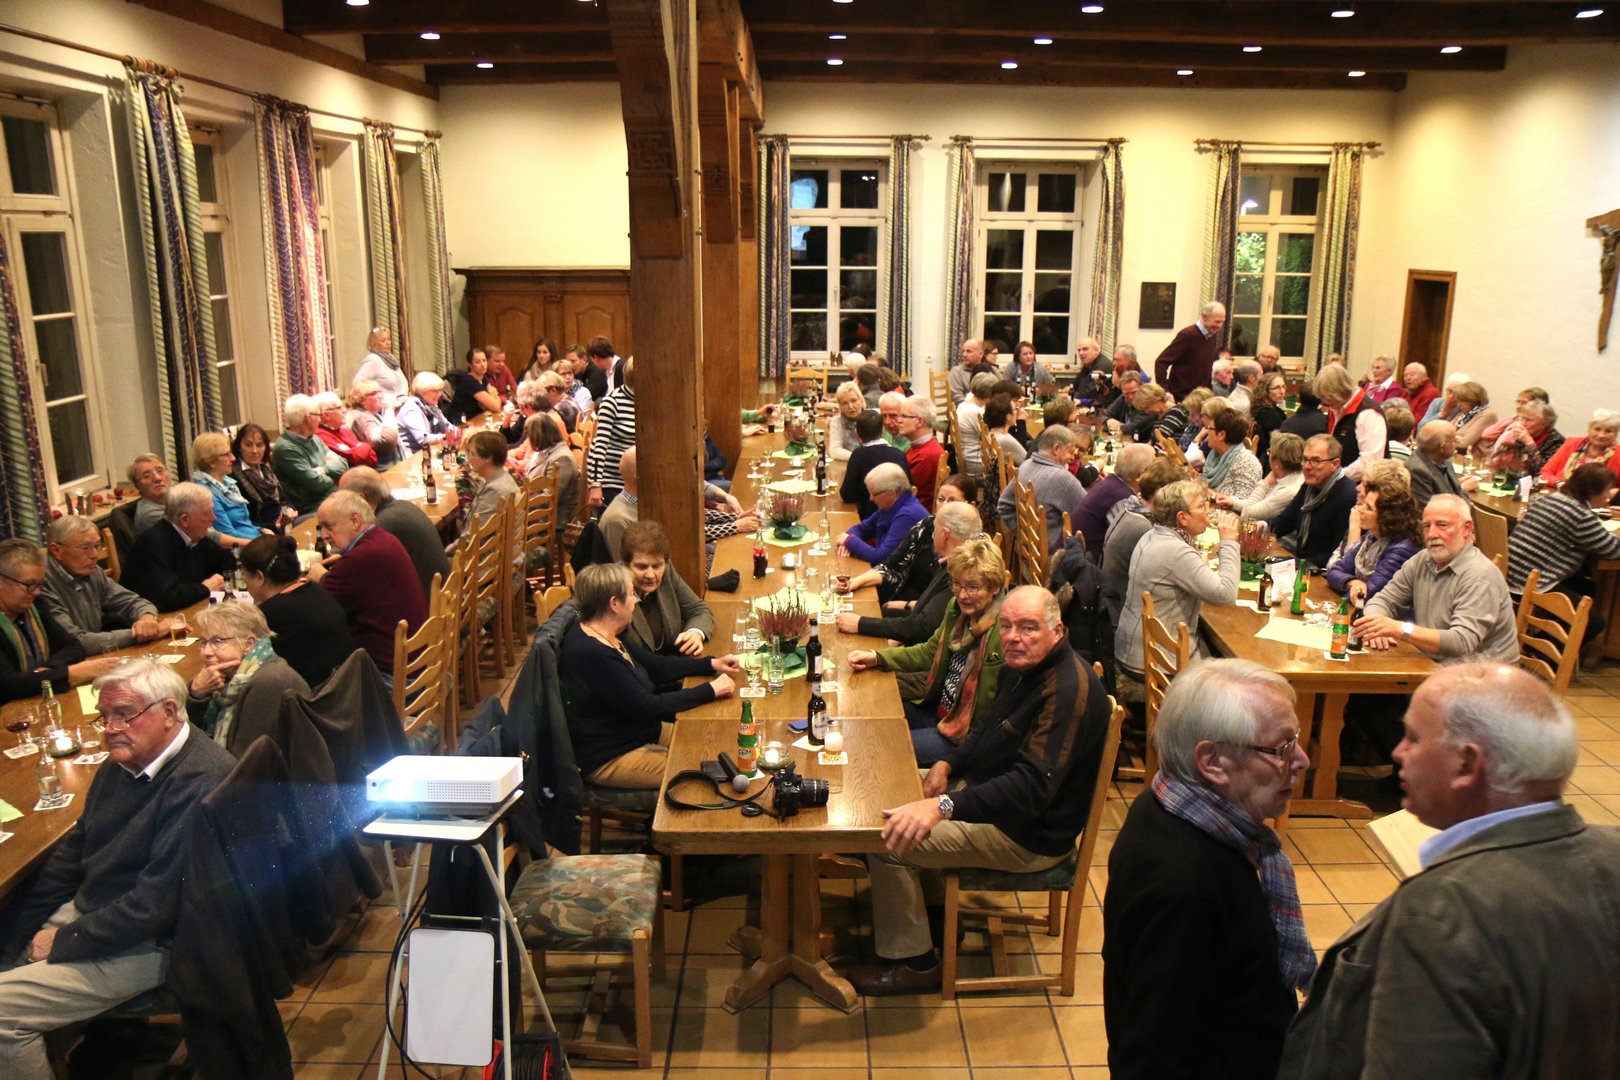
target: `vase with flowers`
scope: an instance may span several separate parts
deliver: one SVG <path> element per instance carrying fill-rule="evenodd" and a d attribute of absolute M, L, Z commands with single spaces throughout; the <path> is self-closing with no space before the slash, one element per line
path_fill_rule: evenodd
<path fill-rule="evenodd" d="M 1264 571 L 1264 563 L 1271 546 L 1271 536 L 1268 523 L 1264 521 L 1245 521 L 1240 526 L 1239 543 L 1242 577 L 1249 579 L 1258 579 Z"/>
<path fill-rule="evenodd" d="M 804 596 L 796 590 L 790 590 L 758 603 L 761 636 L 766 648 L 789 660 L 799 652 L 800 644 L 808 630 L 810 615 Z"/>
<path fill-rule="evenodd" d="M 766 508 L 765 518 L 772 526 L 775 540 L 790 541 L 802 539 L 807 533 L 806 527 L 798 523 L 803 513 L 803 498 L 797 495 L 779 492 L 775 492 Z"/>
<path fill-rule="evenodd" d="M 791 457 L 806 457 L 816 452 L 816 447 L 812 437 L 813 431 L 812 422 L 807 414 L 795 410 L 784 417 L 783 428 L 786 439 L 785 454 Z"/>

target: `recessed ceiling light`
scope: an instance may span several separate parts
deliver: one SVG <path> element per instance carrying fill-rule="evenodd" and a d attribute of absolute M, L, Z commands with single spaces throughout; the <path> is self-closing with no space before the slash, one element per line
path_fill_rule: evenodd
<path fill-rule="evenodd" d="M 1338 9 L 1331 12 L 1331 16 L 1335 18 L 1346 18 L 1353 17 L 1356 12 L 1352 9 Z"/>
<path fill-rule="evenodd" d="M 1462 46 L 1452 45 L 1441 47 L 1440 52 L 1447 55 L 1460 53 L 1462 50 Z"/>
<path fill-rule="evenodd" d="M 1053 39 L 1049 37 L 1037 37 L 1032 40 L 1035 45 L 1049 45 L 1053 44 Z"/>
<path fill-rule="evenodd" d="M 829 40 L 846 40 L 847 35 L 840 33 L 829 34 Z"/>
<path fill-rule="evenodd" d="M 485 61 L 487 62 L 477 62 L 476 67 L 480 69 L 493 69 L 494 63 Z"/>
<path fill-rule="evenodd" d="M 852 3 L 854 0 L 834 0 L 835 3 L 841 3 L 845 4 Z"/>
<path fill-rule="evenodd" d="M 1586 9 L 1577 12 L 1575 17 L 1578 19 L 1592 18 L 1600 16 L 1604 13 L 1603 9 L 1596 8 Z"/>
<path fill-rule="evenodd" d="M 1009 60 L 1001 62 L 1002 69 L 1007 70 L 1012 70 L 1018 68 L 1018 64 L 1016 61 Z"/>
<path fill-rule="evenodd" d="M 369 0 L 346 0 L 348 6 L 360 7 L 369 5 Z"/>
<path fill-rule="evenodd" d="M 1242 51 L 1246 53 L 1256 53 L 1261 52 L 1263 47 L 1258 45 L 1248 45 L 1242 47 Z"/>
<path fill-rule="evenodd" d="M 1352 78 L 1357 78 L 1365 76 L 1366 72 L 1362 70 L 1352 70 L 1348 72 L 1348 76 Z"/>
<path fill-rule="evenodd" d="M 828 58 L 826 62 L 829 66 L 840 66 L 844 63 L 843 59 L 834 57 L 832 58 Z"/>
<path fill-rule="evenodd" d="M 1099 4 L 1088 4 L 1081 7 L 1081 12 L 1087 14 L 1095 14 L 1104 12 L 1104 7 Z"/>
<path fill-rule="evenodd" d="M 1184 68 L 1177 70 L 1176 74 L 1179 76 L 1190 76 L 1194 74 L 1193 69 L 1188 69 Z"/>
<path fill-rule="evenodd" d="M 439 33 L 431 31 L 420 33 L 420 38 L 423 40 L 433 41 L 440 40 L 441 36 Z"/>

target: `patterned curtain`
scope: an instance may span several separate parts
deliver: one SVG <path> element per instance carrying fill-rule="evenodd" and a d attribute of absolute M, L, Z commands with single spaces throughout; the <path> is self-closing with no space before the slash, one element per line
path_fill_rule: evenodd
<path fill-rule="evenodd" d="M 909 246 L 911 235 L 910 205 L 911 138 L 894 137 L 891 141 L 888 210 L 889 227 L 887 299 L 885 329 L 887 340 L 887 358 L 891 367 L 902 375 L 909 374 L 911 365 L 910 270 Z"/>
<path fill-rule="evenodd" d="M 361 141 L 365 185 L 366 225 L 375 326 L 390 330 L 395 353 L 406 375 L 415 371 L 410 345 L 403 233 L 403 209 L 392 125 L 366 120 Z"/>
<path fill-rule="evenodd" d="M 129 127 L 158 375 L 163 451 L 172 471 L 187 472 L 191 442 L 198 434 L 222 425 L 204 235 L 201 222 L 193 145 L 180 105 L 175 72 L 141 61 L 126 63 Z"/>
<path fill-rule="evenodd" d="M 430 276 L 429 288 L 432 295 L 432 327 L 433 333 L 431 365 L 433 370 L 441 374 L 449 370 L 454 349 L 452 336 L 454 320 L 451 301 L 451 271 L 446 232 L 440 149 L 440 132 L 426 132 L 420 150 L 420 159 L 424 190 L 428 268 Z"/>
<path fill-rule="evenodd" d="M 1361 144 L 1340 144 L 1333 146 L 1322 231 L 1323 257 L 1321 261 L 1320 300 L 1307 337 L 1304 356 L 1307 372 L 1315 373 L 1333 353 L 1345 354 L 1348 346 L 1358 229 L 1362 163 L 1365 149 Z"/>
<path fill-rule="evenodd" d="M 316 157 L 308 109 L 272 96 L 255 96 L 255 136 L 261 186 L 261 218 L 268 273 L 272 360 L 279 401 L 293 394 L 315 394 L 337 386 L 332 343 L 332 315 L 327 306 L 327 279 L 316 192 Z"/>
<path fill-rule="evenodd" d="M 0 539 L 19 538 L 41 543 L 43 526 L 48 519 L 48 489 L 31 386 L 30 365 L 24 351 L 19 314 L 11 276 L 12 270 L 4 232 L 0 231 L 0 334 Z"/>
<path fill-rule="evenodd" d="M 1206 218 L 1205 253 L 1200 302 L 1219 301 L 1230 311 L 1235 285 L 1235 261 L 1237 226 L 1240 206 L 1240 169 L 1241 143 L 1216 140 L 1199 140 L 1200 151 L 1212 154 Z M 1233 324 L 1230 317 L 1220 336 L 1220 345 L 1227 345 Z"/>
<path fill-rule="evenodd" d="M 1112 356 L 1115 346 L 1122 272 L 1125 196 L 1121 139 L 1108 140 L 1100 157 L 1101 187 L 1098 226 L 1093 269 L 1091 305 L 1088 334 L 1097 340 L 1104 356 Z"/>
<path fill-rule="evenodd" d="M 949 212 L 946 281 L 944 367 L 948 368 L 963 341 L 975 334 L 970 325 L 975 223 L 975 181 L 976 159 L 971 137 L 956 137 L 947 151 L 951 158 L 947 207 Z"/>
<path fill-rule="evenodd" d="M 790 243 L 789 212 L 790 151 L 787 136 L 773 135 L 760 138 L 760 201 L 758 219 L 760 223 L 760 322 L 761 334 L 759 372 L 760 378 L 779 378 L 785 375 L 789 362 L 791 347 Z"/>

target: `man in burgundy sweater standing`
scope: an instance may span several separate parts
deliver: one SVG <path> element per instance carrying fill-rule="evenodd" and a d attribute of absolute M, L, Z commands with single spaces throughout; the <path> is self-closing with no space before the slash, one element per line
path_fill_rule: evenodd
<path fill-rule="evenodd" d="M 356 491 L 338 491 L 327 497 L 317 510 L 317 526 L 335 554 L 310 568 L 309 578 L 322 584 L 345 610 L 354 643 L 369 652 L 386 682 L 392 687 L 395 631 L 399 620 L 405 620 L 411 635 L 428 619 L 428 605 L 409 555 L 398 539 L 376 525 L 371 505 Z"/>
<path fill-rule="evenodd" d="M 1213 301 L 1204 305 L 1198 321 L 1180 331 L 1155 361 L 1154 380 L 1179 402 L 1197 387 L 1210 385 L 1213 366 L 1218 354 L 1220 332 L 1224 327 L 1227 315 L 1224 305 Z"/>

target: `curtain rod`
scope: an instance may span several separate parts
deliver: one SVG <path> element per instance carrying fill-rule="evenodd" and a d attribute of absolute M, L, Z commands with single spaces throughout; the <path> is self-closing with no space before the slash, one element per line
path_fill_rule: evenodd
<path fill-rule="evenodd" d="M 6 24 L 0 24 L 0 31 L 101 57 L 121 63 L 136 65 L 143 63 L 132 56 L 116 53 Z M 169 68 L 178 78 L 205 85 L 250 98 L 261 96 L 256 92 L 201 76 Z M 361 124 L 372 122 L 365 119 L 310 106 L 303 106 L 311 113 Z M 439 133 L 396 124 L 393 129 L 437 138 Z"/>
<path fill-rule="evenodd" d="M 809 142 L 820 141 L 854 142 L 865 141 L 886 143 L 896 139 L 931 141 L 931 136 L 923 134 L 867 135 L 799 135 L 768 133 L 765 137 L 775 134 L 780 138 L 785 138 L 791 141 Z"/>
<path fill-rule="evenodd" d="M 973 142 L 980 145 L 1018 145 L 1034 143 L 1103 144 L 1129 142 L 1125 137 L 1021 137 L 983 138 L 967 135 L 952 135 L 951 140 L 957 142 Z"/>
<path fill-rule="evenodd" d="M 1197 147 L 1215 147 L 1236 145 L 1244 147 L 1322 148 L 1333 148 L 1342 147 L 1368 150 L 1381 148 L 1381 142 L 1311 142 L 1240 140 L 1228 140 L 1202 138 L 1194 140 Z"/>

